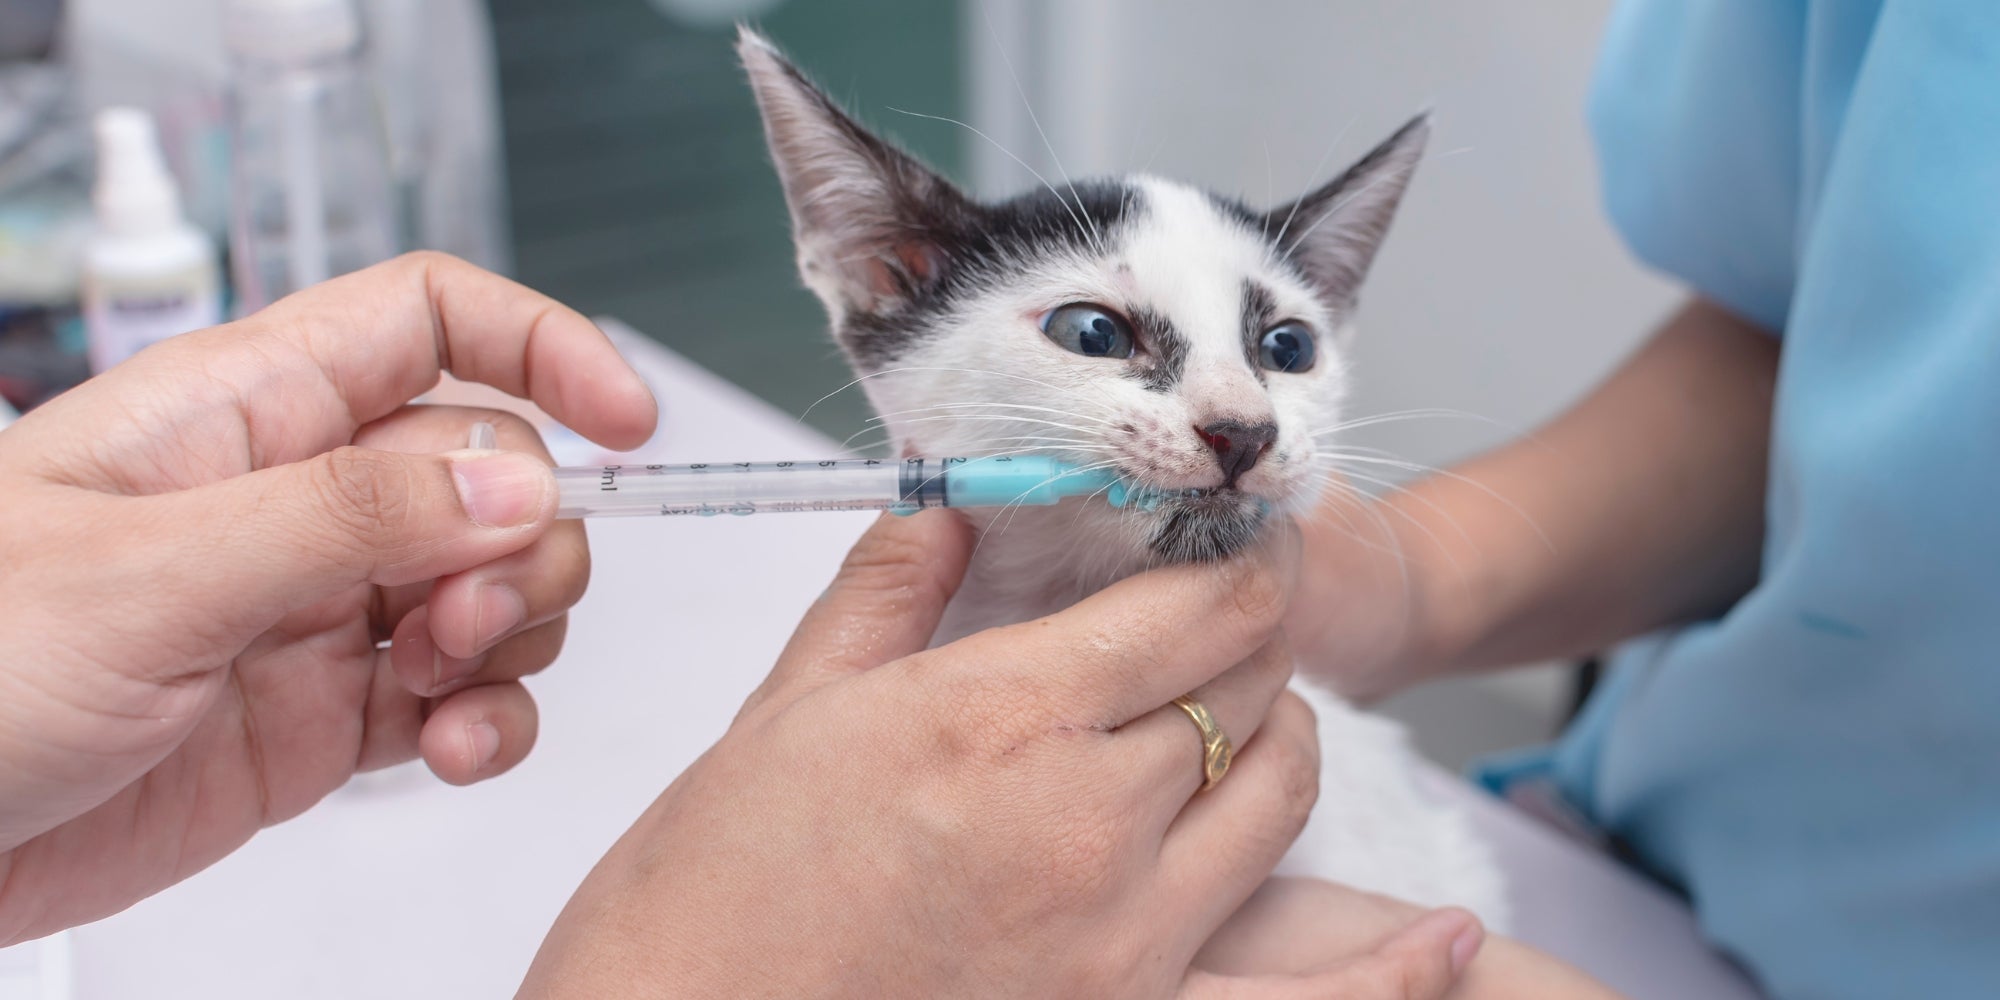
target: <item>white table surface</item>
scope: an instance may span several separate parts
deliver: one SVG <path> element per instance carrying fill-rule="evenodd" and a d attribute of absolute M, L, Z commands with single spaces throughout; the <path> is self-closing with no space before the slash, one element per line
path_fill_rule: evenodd
<path fill-rule="evenodd" d="M 303 816 L 266 831 L 214 867 L 114 917 L 71 931 L 66 942 L 76 1000 L 265 998 L 498 997 L 511 995 L 552 919 L 597 858 L 656 794 L 719 735 L 871 516 L 865 513 L 789 517 L 607 520 L 589 525 L 595 567 L 590 592 L 574 611 L 567 644 L 558 662 L 530 683 L 542 711 L 539 744 L 524 763 L 504 777 L 465 790 L 443 786 L 417 763 L 361 777 Z M 1581 965 L 1635 997 L 1726 999 L 1755 995 L 1700 945 L 1682 905 L 1604 859 L 1450 778 L 1442 778 L 1470 803 L 1499 846 L 1516 888 L 1516 935 Z M 620 327 L 607 324 L 662 398 L 662 433 L 639 453 L 668 460 L 808 458 L 829 454 L 829 441 L 744 392 Z M 9 991 L 0 976 L 0 1000 L 42 995 Z"/>

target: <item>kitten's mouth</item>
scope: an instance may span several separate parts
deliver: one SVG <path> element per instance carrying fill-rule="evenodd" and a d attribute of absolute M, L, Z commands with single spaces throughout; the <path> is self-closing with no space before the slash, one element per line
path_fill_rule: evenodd
<path fill-rule="evenodd" d="M 1207 487 L 1161 493 L 1153 509 L 1169 515 L 1262 519 L 1269 509 L 1269 503 L 1261 497 L 1234 487 Z"/>
<path fill-rule="evenodd" d="M 1266 499 L 1236 488 L 1219 486 L 1176 490 L 1146 490 L 1138 506 L 1151 511 L 1159 518 L 1148 545 L 1156 555 L 1173 562 L 1208 561 L 1223 559 L 1251 543 L 1271 507 Z"/>
<path fill-rule="evenodd" d="M 1113 494 L 1112 501 L 1116 506 L 1130 506 L 1147 512 L 1224 514 L 1236 512 L 1240 508 L 1248 508 L 1261 515 L 1269 509 L 1271 503 L 1262 497 L 1233 486 L 1174 488 L 1154 487 L 1129 478 L 1121 480 L 1121 492 Z"/>

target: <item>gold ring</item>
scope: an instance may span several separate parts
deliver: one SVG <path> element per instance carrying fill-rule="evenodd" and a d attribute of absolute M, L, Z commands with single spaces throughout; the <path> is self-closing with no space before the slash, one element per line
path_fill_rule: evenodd
<path fill-rule="evenodd" d="M 1203 783 L 1199 791 L 1206 791 L 1216 785 L 1226 774 L 1233 759 L 1233 747 L 1230 740 L 1217 723 L 1207 707 L 1190 695 L 1184 695 L 1174 699 L 1172 703 L 1186 713 L 1200 731 L 1203 747 Z"/>

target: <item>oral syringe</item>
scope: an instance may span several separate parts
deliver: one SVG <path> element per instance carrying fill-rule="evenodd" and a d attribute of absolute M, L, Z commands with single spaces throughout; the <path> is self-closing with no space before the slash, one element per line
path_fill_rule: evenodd
<path fill-rule="evenodd" d="M 858 458 L 800 461 L 606 465 L 556 468 L 560 519 L 624 516 L 684 516 L 745 515 L 768 512 L 885 510 L 905 514 L 936 507 L 1049 506 L 1073 496 L 1102 496 L 1111 506 L 1152 510 L 1169 497 L 1200 494 L 1202 490 L 1170 491 L 1134 486 L 1108 468 L 1080 467 L 1045 456 L 1008 456 L 886 459 Z M 488 451 L 496 446 L 497 433 L 491 424 L 473 425 L 469 448 Z"/>
<path fill-rule="evenodd" d="M 970 458 L 842 459 L 800 461 L 614 465 L 555 469 L 561 498 L 557 517 L 748 515 L 769 512 L 887 510 L 903 514 L 936 507 L 995 507 L 1056 504 L 1067 497 L 1101 495 L 1113 506 L 1152 509 L 1166 494 L 1128 485 L 1113 470 L 1076 467 L 1048 457 L 1026 455 Z"/>

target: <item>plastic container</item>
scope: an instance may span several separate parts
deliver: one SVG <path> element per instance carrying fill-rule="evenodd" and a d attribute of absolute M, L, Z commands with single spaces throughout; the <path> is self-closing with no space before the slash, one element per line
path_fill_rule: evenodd
<path fill-rule="evenodd" d="M 164 165 L 153 121 L 144 111 L 114 107 L 101 112 L 94 122 L 99 151 L 97 183 L 93 193 L 96 226 L 83 251 L 83 311 L 92 370 L 101 372 L 160 339 L 213 325 L 221 320 L 220 282 L 215 248 L 208 235 L 184 219 L 176 186 Z"/>
<path fill-rule="evenodd" d="M 394 187 L 391 182 L 385 132 L 363 56 L 360 20 L 351 0 L 229 0 L 224 9 L 224 36 L 231 56 L 231 251 L 240 312 L 250 313 L 300 288 L 385 260 L 397 251 Z"/>

